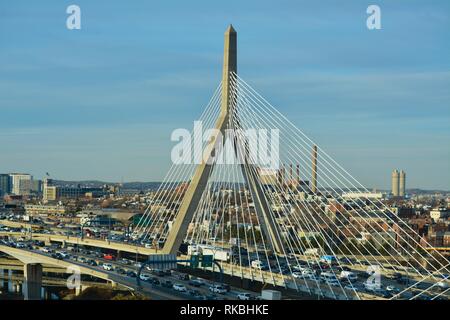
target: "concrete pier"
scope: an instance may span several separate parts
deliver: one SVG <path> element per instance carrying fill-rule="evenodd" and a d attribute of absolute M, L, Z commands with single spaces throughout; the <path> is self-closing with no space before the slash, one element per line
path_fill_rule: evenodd
<path fill-rule="evenodd" d="M 41 300 L 42 275 L 42 265 L 37 263 L 29 263 L 24 265 L 24 300 Z"/>

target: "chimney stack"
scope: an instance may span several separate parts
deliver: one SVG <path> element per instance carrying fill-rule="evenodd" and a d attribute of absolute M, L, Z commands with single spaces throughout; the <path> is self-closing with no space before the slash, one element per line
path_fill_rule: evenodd
<path fill-rule="evenodd" d="M 313 146 L 312 157 L 312 192 L 315 193 L 317 192 L 317 146 L 315 145 Z"/>

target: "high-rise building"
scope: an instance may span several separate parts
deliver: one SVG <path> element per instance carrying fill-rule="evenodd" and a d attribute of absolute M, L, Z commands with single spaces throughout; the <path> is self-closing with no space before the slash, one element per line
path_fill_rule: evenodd
<path fill-rule="evenodd" d="M 11 188 L 11 193 L 15 195 L 29 195 L 32 187 L 32 177 L 30 174 L 16 173 L 12 173 L 10 174 Z"/>
<path fill-rule="evenodd" d="M 400 172 L 399 179 L 399 195 L 400 197 L 404 197 L 405 195 L 406 178 L 406 174 L 405 171 L 401 170 Z"/>
<path fill-rule="evenodd" d="M 52 179 L 45 178 L 43 182 L 43 202 L 46 203 L 49 201 L 53 201 L 56 200 L 56 186 L 53 186 L 53 182 Z"/>
<path fill-rule="evenodd" d="M 10 178 L 9 174 L 0 174 L 0 196 L 2 196 L 11 192 L 11 187 Z"/>
<path fill-rule="evenodd" d="M 40 180 L 32 180 L 31 183 L 31 192 L 37 194 L 41 194 L 42 192 L 42 181 Z"/>
<path fill-rule="evenodd" d="M 397 169 L 396 169 L 392 171 L 391 184 L 392 194 L 394 197 L 398 197 L 399 195 L 399 177 L 400 175 Z"/>

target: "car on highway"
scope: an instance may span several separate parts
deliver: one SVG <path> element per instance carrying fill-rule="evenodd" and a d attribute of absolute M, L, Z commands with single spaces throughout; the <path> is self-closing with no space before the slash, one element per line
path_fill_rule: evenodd
<path fill-rule="evenodd" d="M 320 280 L 325 283 L 329 285 L 338 286 L 340 283 L 335 274 L 331 272 L 322 272 L 320 275 Z"/>
<path fill-rule="evenodd" d="M 304 269 L 302 272 L 294 271 L 292 274 L 293 277 L 297 279 L 301 279 L 316 280 L 316 277 L 315 272 L 309 269 Z"/>
<path fill-rule="evenodd" d="M 307 265 L 303 265 L 299 264 L 292 267 L 294 268 L 292 268 L 294 271 L 301 272 L 306 269 L 310 269 L 309 268 Z"/>
<path fill-rule="evenodd" d="M 208 288 L 209 290 L 210 291 L 214 293 L 224 294 L 227 293 L 227 289 L 222 285 L 218 284 L 214 284 L 216 285 L 213 285 Z"/>
<path fill-rule="evenodd" d="M 113 265 L 109 263 L 103 263 L 102 267 L 103 267 L 104 270 L 111 271 L 113 270 Z"/>
<path fill-rule="evenodd" d="M 137 276 L 136 272 L 131 270 L 129 271 L 127 271 L 126 275 L 129 277 L 136 278 Z"/>
<path fill-rule="evenodd" d="M 264 262 L 260 260 L 255 260 L 251 261 L 251 267 L 255 269 L 261 270 L 265 270 L 269 269 L 269 266 Z"/>
<path fill-rule="evenodd" d="M 171 271 L 171 275 L 176 278 L 183 281 L 188 281 L 190 278 L 188 274 L 175 271 Z"/>
<path fill-rule="evenodd" d="M 436 283 L 436 285 L 439 289 L 444 290 L 448 289 L 449 288 L 449 284 L 445 281 L 440 281 Z"/>
<path fill-rule="evenodd" d="M 173 287 L 173 285 L 172 281 L 168 280 L 166 280 L 162 282 L 161 285 L 162 287 L 171 288 Z"/>
<path fill-rule="evenodd" d="M 252 298 L 251 294 L 249 293 L 240 293 L 237 295 L 237 299 L 240 300 L 251 300 Z"/>
<path fill-rule="evenodd" d="M 116 273 L 124 275 L 126 274 L 126 270 L 122 268 L 118 267 L 116 267 L 115 270 Z"/>
<path fill-rule="evenodd" d="M 195 298 L 199 297 L 200 295 L 201 297 L 201 294 L 199 290 L 193 289 L 189 289 L 187 292 L 189 295 Z"/>
<path fill-rule="evenodd" d="M 22 242 L 18 242 L 17 244 L 16 242 L 16 248 L 23 249 L 24 249 L 28 246 L 26 244 Z"/>
<path fill-rule="evenodd" d="M 139 280 L 145 281 L 149 281 L 151 277 L 150 276 L 150 275 L 142 273 L 141 273 L 139 277 L 141 279 Z"/>
<path fill-rule="evenodd" d="M 185 286 L 181 284 L 175 283 L 177 284 L 173 284 L 173 289 L 176 291 L 182 292 L 186 292 L 187 290 Z"/>
<path fill-rule="evenodd" d="M 104 259 L 109 260 L 113 260 L 115 259 L 114 255 L 110 254 L 104 254 L 103 257 Z"/>
<path fill-rule="evenodd" d="M 396 294 L 400 292 L 400 289 L 392 285 L 388 285 L 387 287 L 386 285 L 386 291 L 390 292 L 394 294 Z"/>
<path fill-rule="evenodd" d="M 339 271 L 351 271 L 353 270 L 349 267 L 345 266 L 341 266 L 334 268 Z"/>
<path fill-rule="evenodd" d="M 393 274 L 390 276 L 390 279 L 394 280 L 398 280 L 402 278 L 402 274 L 397 272 Z"/>
<path fill-rule="evenodd" d="M 339 259 L 340 262 L 346 264 L 353 264 L 355 263 L 355 259 L 354 259 L 347 257 L 343 257 Z"/>
<path fill-rule="evenodd" d="M 363 285 L 365 289 L 366 290 L 370 292 L 376 293 L 378 291 L 382 290 L 382 287 L 380 283 L 375 281 L 376 282 L 372 282 L 366 281 Z"/>
<path fill-rule="evenodd" d="M 202 280 L 198 279 L 193 279 L 189 281 L 189 285 L 196 287 L 200 287 L 205 284 Z"/>
<path fill-rule="evenodd" d="M 98 265 L 96 261 L 91 259 L 92 260 L 88 260 L 87 263 L 91 266 L 97 266 Z"/>
<path fill-rule="evenodd" d="M 166 275 L 164 271 L 157 269 L 152 269 L 151 272 L 154 275 L 160 277 L 164 277 Z"/>
<path fill-rule="evenodd" d="M 345 270 L 340 273 L 339 278 L 341 280 L 346 280 L 350 282 L 353 282 L 358 280 L 358 276 L 355 272 L 349 271 L 345 271 Z"/>
<path fill-rule="evenodd" d="M 52 252 L 51 257 L 55 259 L 62 260 L 64 259 L 62 255 L 59 253 L 53 253 Z"/>
<path fill-rule="evenodd" d="M 221 286 L 228 292 L 230 292 L 231 288 L 228 284 L 222 283 Z"/>

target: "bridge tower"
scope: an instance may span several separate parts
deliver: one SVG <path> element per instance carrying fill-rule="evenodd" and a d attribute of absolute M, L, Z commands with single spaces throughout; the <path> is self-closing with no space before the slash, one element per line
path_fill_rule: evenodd
<path fill-rule="evenodd" d="M 216 150 L 220 150 L 219 145 L 224 143 L 223 139 L 219 139 L 218 135 L 214 135 L 206 146 L 202 160 L 203 162 L 197 166 L 192 179 L 186 191 L 176 218 L 169 233 L 162 252 L 176 254 L 187 233 L 189 224 L 197 208 L 207 184 L 210 173 L 215 165 L 213 160 Z M 237 33 L 231 24 L 225 32 L 221 100 L 221 111 L 214 127 L 219 130 L 224 138 L 226 129 L 235 129 L 229 120 L 230 116 L 234 111 L 233 104 L 233 100 L 237 99 L 236 94 L 236 89 L 232 82 L 232 73 L 237 74 Z M 270 238 L 271 249 L 277 252 L 282 252 L 282 242 L 280 237 L 276 230 L 276 223 L 273 218 L 269 213 L 269 207 L 262 188 L 259 182 L 259 176 L 252 172 L 257 172 L 257 170 L 250 170 L 252 165 L 245 161 L 241 166 L 241 170 L 245 181 L 250 190 L 255 205 L 255 209 L 260 222 L 262 231 L 269 240 Z M 247 142 L 244 146 L 235 146 L 235 151 L 240 148 L 247 154 L 248 150 Z M 244 155 L 244 159 L 248 159 L 248 155 Z M 205 163 L 204 159 L 209 159 Z"/>

